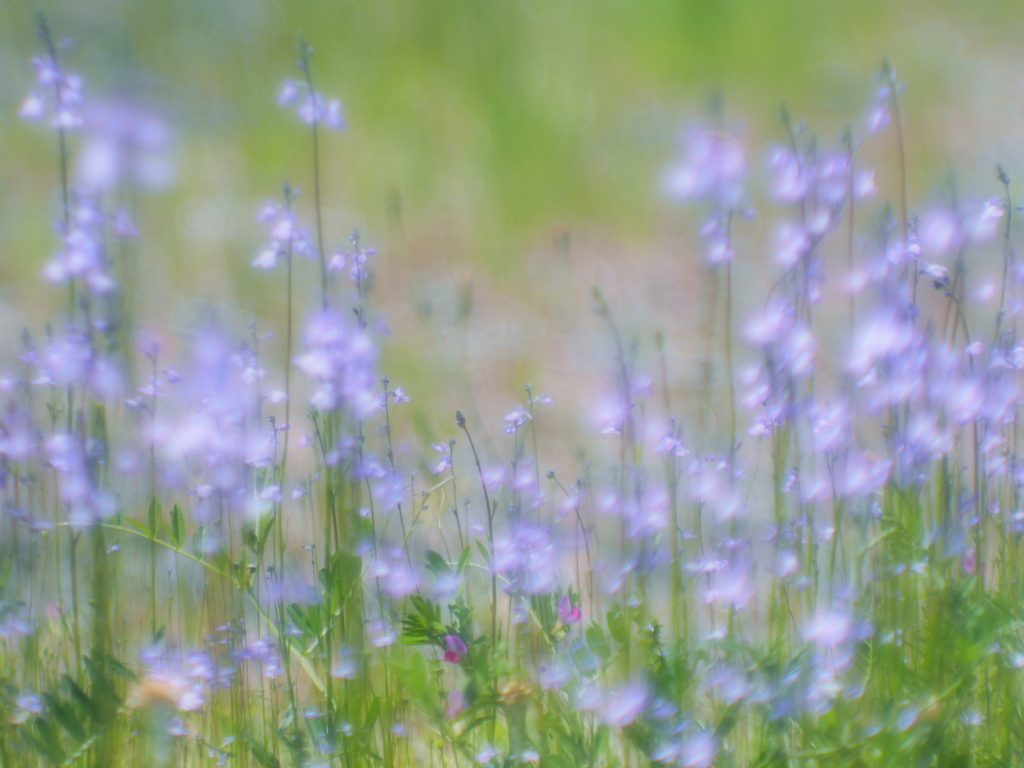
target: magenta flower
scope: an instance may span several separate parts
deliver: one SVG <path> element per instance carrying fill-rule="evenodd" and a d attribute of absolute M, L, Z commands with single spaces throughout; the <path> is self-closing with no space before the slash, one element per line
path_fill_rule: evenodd
<path fill-rule="evenodd" d="M 460 662 L 462 657 L 468 653 L 467 647 L 462 639 L 457 635 L 448 635 L 444 638 L 446 649 L 443 659 L 447 662 L 456 664 Z"/>
<path fill-rule="evenodd" d="M 564 624 L 576 623 L 581 621 L 582 615 L 581 608 L 576 605 L 572 605 L 568 595 L 563 595 L 560 599 L 557 608 L 557 612 L 560 619 Z"/>
<path fill-rule="evenodd" d="M 465 710 L 467 703 L 466 698 L 462 691 L 456 690 L 448 694 L 448 706 L 446 710 L 446 716 L 450 719 L 454 719 Z"/>

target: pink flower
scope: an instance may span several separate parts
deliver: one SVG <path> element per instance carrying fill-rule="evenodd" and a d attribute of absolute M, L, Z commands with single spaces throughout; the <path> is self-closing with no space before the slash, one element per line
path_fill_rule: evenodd
<path fill-rule="evenodd" d="M 455 719 L 466 708 L 467 704 L 466 698 L 462 691 L 456 690 L 448 694 L 448 706 L 446 710 L 446 714 L 449 719 Z"/>
<path fill-rule="evenodd" d="M 962 560 L 962 566 L 966 574 L 973 575 L 976 569 L 976 553 L 975 549 L 971 548 L 964 553 Z"/>
<path fill-rule="evenodd" d="M 446 649 L 443 659 L 447 662 L 458 664 L 462 657 L 468 653 L 467 647 L 462 639 L 457 635 L 448 635 L 444 638 Z"/>
<path fill-rule="evenodd" d="M 557 612 L 559 617 L 562 622 L 567 624 L 580 622 L 582 617 L 581 607 L 571 604 L 568 595 L 563 595 L 560 599 L 557 608 Z"/>

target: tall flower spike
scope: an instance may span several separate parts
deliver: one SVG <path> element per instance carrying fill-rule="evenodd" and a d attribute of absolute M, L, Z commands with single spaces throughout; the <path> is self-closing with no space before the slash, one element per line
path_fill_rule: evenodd
<path fill-rule="evenodd" d="M 320 124 L 334 130 L 341 130 L 347 127 L 343 118 L 341 101 L 337 99 L 326 99 L 314 89 L 309 69 L 309 58 L 314 50 L 303 40 L 299 41 L 300 60 L 298 66 L 305 76 L 305 81 L 284 80 L 278 92 L 278 105 L 294 108 L 299 119 L 307 125 Z"/>
<path fill-rule="evenodd" d="M 19 117 L 31 121 L 48 121 L 52 127 L 62 130 L 76 129 L 83 123 L 80 112 L 82 85 L 82 80 L 77 74 L 62 71 L 57 54 L 58 47 L 67 47 L 68 40 L 59 45 L 53 41 L 46 18 L 40 18 L 39 35 L 47 49 L 45 55 L 31 59 L 36 72 L 36 85 L 23 100 L 19 108 Z"/>
<path fill-rule="evenodd" d="M 325 104 L 322 97 L 315 89 L 309 64 L 312 49 L 301 36 L 298 43 L 300 57 L 298 65 L 305 77 L 302 83 L 286 80 L 280 92 L 278 100 L 280 104 L 297 104 L 299 117 L 310 126 L 312 140 L 313 188 L 316 224 L 316 255 L 320 264 L 321 286 L 321 308 L 325 314 L 328 309 L 328 269 L 324 243 L 321 196 L 318 126 L 322 123 L 328 127 L 337 129 L 345 126 L 341 116 L 341 106 L 339 101 L 331 100 Z"/>
<path fill-rule="evenodd" d="M 94 198 L 87 195 L 79 195 L 70 209 L 70 230 L 64 235 L 63 246 L 45 266 L 42 273 L 45 280 L 54 283 L 62 283 L 77 277 L 82 278 L 93 292 L 99 294 L 109 293 L 117 287 L 109 272 L 103 246 L 103 217 Z"/>
<path fill-rule="evenodd" d="M 306 229 L 300 226 L 291 205 L 300 191 L 286 184 L 284 188 L 285 205 L 270 200 L 263 205 L 257 216 L 257 220 L 268 227 L 270 239 L 261 249 L 252 263 L 253 268 L 268 270 L 275 268 L 280 257 L 288 255 L 315 255 L 315 251 L 309 239 Z"/>

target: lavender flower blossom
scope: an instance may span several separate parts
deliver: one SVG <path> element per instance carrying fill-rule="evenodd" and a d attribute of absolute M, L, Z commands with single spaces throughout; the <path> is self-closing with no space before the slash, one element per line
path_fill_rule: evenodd
<path fill-rule="evenodd" d="M 291 207 L 291 201 L 298 195 L 298 190 L 286 186 L 287 205 L 283 205 L 269 200 L 260 210 L 256 219 L 269 227 L 270 239 L 252 262 L 252 267 L 269 270 L 275 267 L 279 258 L 288 254 L 315 257 L 316 251 L 309 239 L 306 229 L 298 224 L 297 218 Z"/>
<path fill-rule="evenodd" d="M 95 103 L 86 114 L 84 137 L 76 168 L 76 174 L 80 188 L 95 193 L 115 191 L 122 182 L 129 181 L 150 189 L 163 189 L 173 181 L 175 170 L 170 154 L 171 134 L 164 122 L 154 113 L 128 102 Z"/>
<path fill-rule="evenodd" d="M 621 728 L 628 725 L 637 719 L 643 711 L 649 697 L 649 693 L 646 686 L 641 683 L 631 683 L 609 694 L 604 707 L 604 721 L 610 725 Z"/>
<path fill-rule="evenodd" d="M 77 74 L 63 71 L 53 56 L 48 55 L 31 59 L 36 72 L 37 87 L 31 90 L 19 106 L 19 117 L 29 121 L 40 121 L 47 120 L 52 127 L 64 130 L 75 129 L 82 125 L 80 106 L 82 102 L 82 80 Z"/>
<path fill-rule="evenodd" d="M 666 195 L 674 199 L 683 200 L 703 198 L 709 199 L 723 209 L 737 208 L 742 201 L 744 192 L 743 185 L 747 172 L 745 152 L 741 139 L 738 135 L 714 131 L 699 127 L 692 127 L 682 135 L 680 156 L 663 178 L 662 187 Z"/>
<path fill-rule="evenodd" d="M 700 731 L 690 736 L 683 744 L 679 760 L 679 764 L 684 768 L 711 768 L 717 752 L 717 745 L 714 735 L 707 731 Z"/>
<path fill-rule="evenodd" d="M 95 199 L 88 195 L 81 194 L 76 197 L 70 212 L 70 228 L 63 236 L 63 247 L 44 267 L 43 276 L 48 282 L 59 283 L 80 277 L 93 293 L 105 294 L 115 290 L 116 284 L 108 270 L 108 265 L 103 250 L 103 235 L 102 230 L 104 219 Z"/>
<path fill-rule="evenodd" d="M 551 591 L 557 582 L 559 558 L 548 528 L 521 520 L 514 523 L 510 530 L 494 542 L 493 572 L 507 575 L 512 581 L 513 587 L 528 593 L 539 593 Z"/>
<path fill-rule="evenodd" d="M 353 247 L 349 252 L 337 249 L 328 264 L 327 269 L 332 272 L 343 271 L 347 266 L 350 279 L 362 290 L 361 286 L 368 280 L 369 274 L 367 267 L 367 263 L 377 252 L 375 248 L 363 248 L 360 244 L 360 235 L 357 230 L 350 235 L 349 240 Z"/>
<path fill-rule="evenodd" d="M 905 83 L 898 82 L 896 70 L 886 61 L 877 76 L 879 83 L 874 92 L 866 120 L 866 127 L 869 133 L 877 133 L 886 127 L 891 119 L 890 110 L 894 96 L 904 91 L 906 87 Z"/>
<path fill-rule="evenodd" d="M 309 125 L 322 124 L 331 129 L 340 130 L 346 127 L 342 114 L 342 109 L 340 101 L 336 99 L 325 100 L 320 94 L 313 91 L 305 82 L 286 79 L 282 84 L 278 93 L 278 104 L 283 106 L 288 105 L 294 105 L 298 116 L 301 121 Z"/>
<path fill-rule="evenodd" d="M 329 410 L 343 406 L 358 418 L 369 416 L 377 409 L 377 377 L 374 370 L 376 351 L 366 331 L 331 310 L 310 317 L 305 336 L 307 352 L 295 360 L 295 364 L 318 384 L 311 401 L 318 409 Z"/>
<path fill-rule="evenodd" d="M 237 509 L 247 509 L 253 502 L 252 487 L 245 484 L 251 470 L 248 465 L 266 465 L 274 452 L 272 435 L 250 428 L 258 400 L 258 379 L 253 379 L 245 372 L 253 365 L 247 355 L 239 354 L 225 335 L 215 328 L 203 330 L 194 343 L 188 369 L 169 397 L 162 399 L 159 381 L 151 383 L 151 396 L 162 400 L 147 435 L 163 460 L 169 481 L 196 488 L 201 502 L 218 492 Z M 204 503 L 198 510 L 201 518 L 206 515 Z"/>

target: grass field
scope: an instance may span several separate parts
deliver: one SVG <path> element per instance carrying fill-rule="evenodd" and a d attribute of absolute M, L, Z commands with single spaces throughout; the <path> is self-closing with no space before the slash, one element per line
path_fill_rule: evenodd
<path fill-rule="evenodd" d="M 1024 555 L 1019 422 L 1024 348 L 1017 333 L 1024 269 L 1016 258 L 1020 155 L 1015 6 L 930 3 L 458 3 L 146 5 L 112 0 L 103 7 L 5 5 L 0 33 L 0 167 L 7 184 L 0 211 L 0 655 L 0 766 L 145 766 L 646 766 L 994 766 L 1020 763 L 1024 652 L 1020 576 Z"/>

